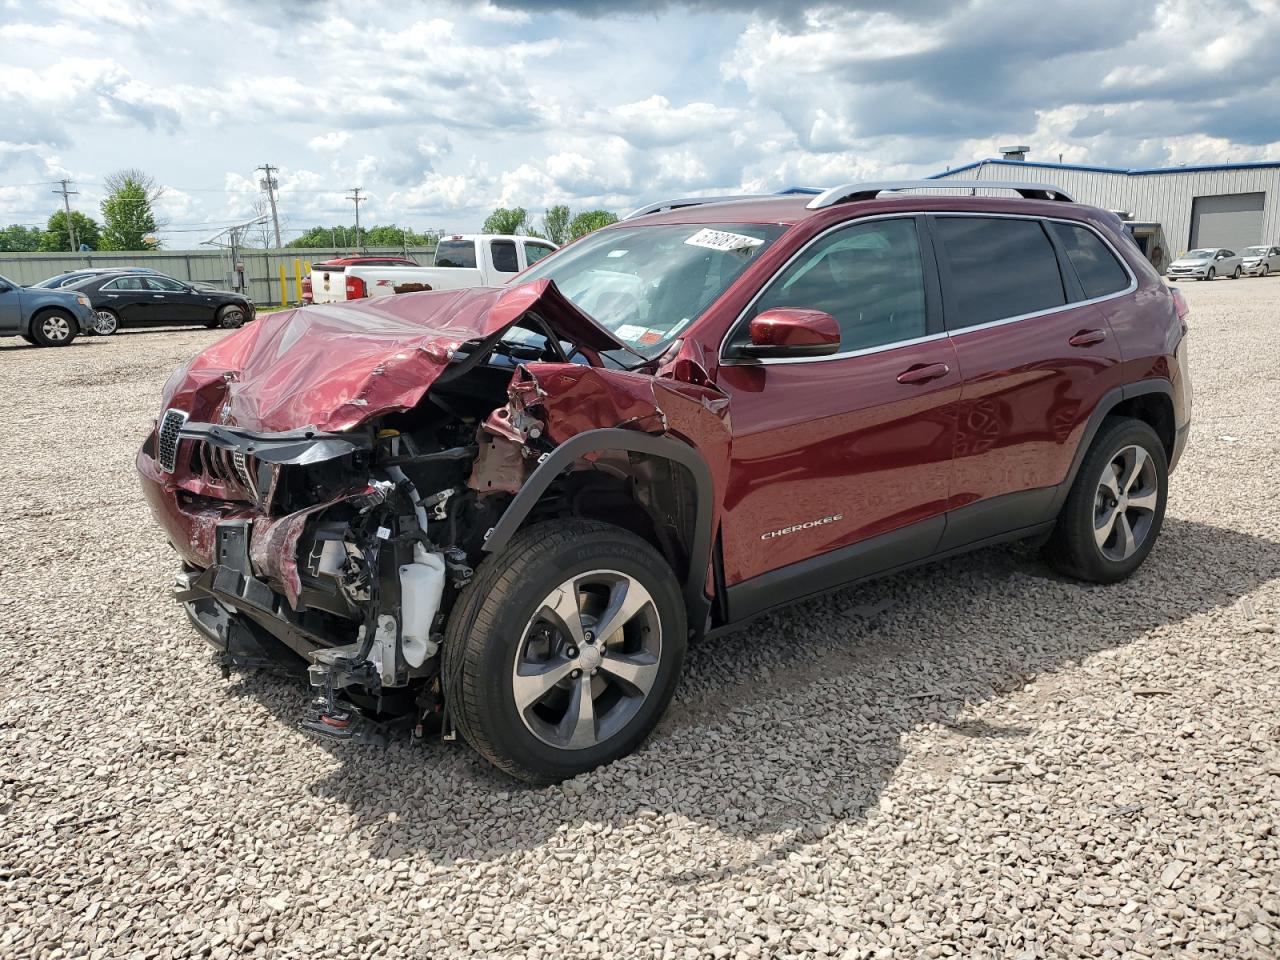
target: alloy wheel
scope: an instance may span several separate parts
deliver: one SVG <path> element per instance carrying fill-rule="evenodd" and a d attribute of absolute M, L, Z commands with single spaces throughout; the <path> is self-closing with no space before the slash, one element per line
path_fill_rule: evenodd
<path fill-rule="evenodd" d="M 224 311 L 220 321 L 220 326 L 225 329 L 234 329 L 240 327 L 243 323 L 243 319 L 244 315 L 242 311 L 235 309 Z"/>
<path fill-rule="evenodd" d="M 58 315 L 52 315 L 43 319 L 41 323 L 41 331 L 46 339 L 52 342 L 61 342 L 67 340 L 71 335 L 70 325 L 66 318 Z"/>
<path fill-rule="evenodd" d="M 104 310 L 96 312 L 95 319 L 94 332 L 99 335 L 105 336 L 113 334 L 118 330 L 118 319 L 115 314 L 110 311 Z"/>
<path fill-rule="evenodd" d="M 1150 532 L 1159 500 L 1158 476 L 1155 463 L 1142 446 L 1128 445 L 1119 450 L 1103 468 L 1095 495 L 1094 518 L 1094 536 L 1099 550 L 1107 559 L 1118 562 L 1129 558 L 1142 546 Z"/>
<path fill-rule="evenodd" d="M 658 674 L 662 643 L 661 626 L 656 606 L 648 591 L 637 579 L 613 570 L 594 570 L 564 581 L 543 600 L 526 627 L 513 665 L 512 689 L 515 705 L 526 728 L 541 741 L 557 749 L 577 750 L 592 747 L 612 737 L 626 726 L 648 698 Z"/>

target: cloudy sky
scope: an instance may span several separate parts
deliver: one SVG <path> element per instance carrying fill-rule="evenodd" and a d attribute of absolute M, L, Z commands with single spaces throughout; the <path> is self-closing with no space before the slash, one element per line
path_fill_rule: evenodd
<path fill-rule="evenodd" d="M 505 0 L 400 3 L 232 0 L 0 0 L 0 223 L 42 224 L 59 199 L 49 194 L 53 177 L 74 178 L 77 207 L 96 216 L 104 176 L 119 167 L 143 167 L 165 185 L 166 246 L 193 246 L 219 226 L 254 215 L 260 162 L 277 164 L 285 231 L 351 220 L 350 187 L 363 187 L 362 221 L 459 230 L 475 227 L 497 205 L 603 207 L 623 212 L 645 201 L 689 193 L 748 191 L 930 173 L 992 154 L 1002 143 L 1029 143 L 1033 158 L 1131 166 L 1280 158 L 1280 0 L 1079 0 L 1062 4 L 1008 0 L 865 0 L 809 6 L 787 0 L 695 0 L 688 2 Z"/>

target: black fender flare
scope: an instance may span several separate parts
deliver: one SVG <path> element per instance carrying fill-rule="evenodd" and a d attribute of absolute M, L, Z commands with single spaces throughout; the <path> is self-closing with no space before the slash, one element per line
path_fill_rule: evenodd
<path fill-rule="evenodd" d="M 483 549 L 488 553 L 497 553 L 505 548 L 545 491 L 565 470 L 588 453 L 616 451 L 634 452 L 667 459 L 687 469 L 694 482 L 696 494 L 696 511 L 694 535 L 689 551 L 689 569 L 682 587 L 691 629 L 702 630 L 710 604 L 705 592 L 706 578 L 713 536 L 714 488 L 709 467 L 697 450 L 688 444 L 670 437 L 617 428 L 601 428 L 583 432 L 568 439 L 545 456 L 508 506 L 497 523 L 486 535 Z"/>
<path fill-rule="evenodd" d="M 1082 462 L 1105 418 L 1122 402 L 1142 395 L 1159 394 L 1167 396 L 1172 404 L 1174 393 L 1171 381 L 1163 378 L 1149 378 L 1116 387 L 1104 394 L 1095 407 L 1087 422 L 1066 476 L 1056 491 L 1053 499 L 1051 517 L 1058 515 L 1075 480 Z"/>

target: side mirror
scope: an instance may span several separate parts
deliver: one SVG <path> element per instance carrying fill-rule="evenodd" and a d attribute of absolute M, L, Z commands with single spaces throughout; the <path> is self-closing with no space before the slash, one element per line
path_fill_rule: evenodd
<path fill-rule="evenodd" d="M 818 310 L 801 308 L 772 308 L 761 313 L 752 320 L 749 327 L 750 343 L 739 346 L 737 351 L 743 356 L 757 358 L 793 358 L 826 356 L 839 352 L 840 334 L 837 322 L 830 314 Z"/>

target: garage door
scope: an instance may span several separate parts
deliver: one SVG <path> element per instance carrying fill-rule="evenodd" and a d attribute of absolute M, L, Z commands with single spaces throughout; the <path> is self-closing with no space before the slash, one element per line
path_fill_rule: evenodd
<path fill-rule="evenodd" d="M 1235 250 L 1262 242 L 1263 216 L 1265 193 L 1252 193 L 1195 197 L 1193 201 L 1190 248 L 1209 247 L 1225 247 Z"/>

